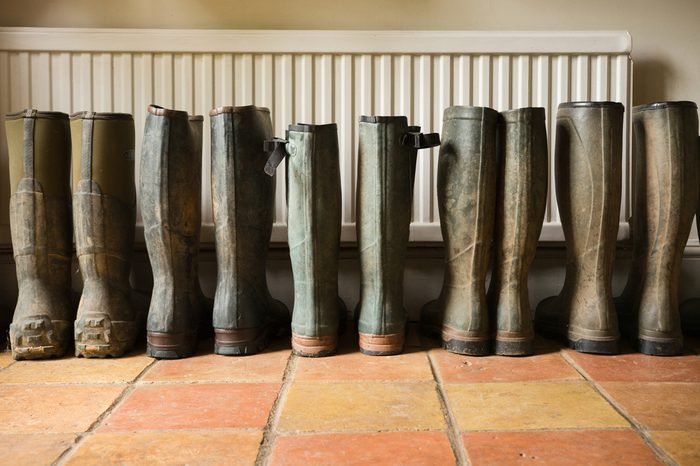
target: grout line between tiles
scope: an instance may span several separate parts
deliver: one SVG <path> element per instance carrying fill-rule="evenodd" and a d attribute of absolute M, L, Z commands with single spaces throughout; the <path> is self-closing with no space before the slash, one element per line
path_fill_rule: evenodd
<path fill-rule="evenodd" d="M 447 427 L 446 432 L 454 455 L 456 460 L 456 464 L 461 465 L 470 465 L 468 457 L 456 419 L 449 406 L 446 393 L 442 381 L 432 357 L 430 350 L 426 350 L 425 353 L 436 384 L 436 389 L 443 414 Z"/>
<path fill-rule="evenodd" d="M 582 367 L 572 358 L 562 350 L 561 356 L 569 365 L 582 375 L 587 382 L 589 382 L 593 389 L 601 396 L 625 419 L 629 422 L 633 430 L 641 437 L 644 442 L 657 456 L 661 460 L 668 465 L 675 465 L 677 464 L 664 449 L 657 445 L 645 427 L 640 423 L 621 405 Z"/>
<path fill-rule="evenodd" d="M 281 414 L 283 404 L 286 400 L 287 395 L 296 370 L 297 356 L 291 352 L 283 375 L 282 384 L 277 397 L 271 408 L 268 420 L 263 430 L 263 436 L 255 462 L 255 466 L 261 466 L 269 464 L 271 454 L 273 445 L 277 436 L 276 428 Z"/>
<path fill-rule="evenodd" d="M 52 466 L 62 465 L 81 444 L 94 433 L 97 428 L 101 426 L 103 422 L 114 410 L 118 408 L 129 395 L 136 387 L 136 384 L 148 371 L 152 367 L 158 362 L 154 359 L 132 380 L 126 384 L 127 386 L 115 400 L 111 404 L 90 426 L 86 431 L 79 434 L 68 449 L 64 451 L 53 461 Z"/>

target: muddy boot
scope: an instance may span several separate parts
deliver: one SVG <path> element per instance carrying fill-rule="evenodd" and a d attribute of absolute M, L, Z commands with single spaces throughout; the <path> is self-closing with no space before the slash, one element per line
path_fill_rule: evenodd
<path fill-rule="evenodd" d="M 197 270 L 201 216 L 201 150 L 196 147 L 196 138 L 186 112 L 166 109 L 151 104 L 146 119 L 141 156 L 140 179 L 140 202 L 146 244 L 153 272 L 154 283 L 147 323 L 147 355 L 157 358 L 182 358 L 193 354 L 197 345 L 197 334 L 202 312 L 202 303 Z"/>
<path fill-rule="evenodd" d="M 72 327 L 75 314 L 70 302 L 71 272 L 70 152 L 71 148 L 68 114 L 28 110 L 5 116 L 10 172 L 10 227 L 19 291 L 14 314 L 10 329 L 10 342 L 14 359 L 39 359 L 60 356 L 66 353 L 72 342 Z"/>
<path fill-rule="evenodd" d="M 339 248 L 341 225 L 341 193 L 337 128 L 335 124 L 317 125 L 295 124 L 289 126 L 286 140 L 269 140 L 266 145 L 267 150 L 272 153 L 264 170 L 271 175 L 282 159 L 286 157 L 287 165 L 288 238 L 294 281 L 295 296 L 292 318 L 292 348 L 295 353 L 301 356 L 318 357 L 333 354 L 337 348 L 340 319 L 345 319 L 345 307 L 338 295 L 338 280 Z"/>
<path fill-rule="evenodd" d="M 534 258 L 546 208 L 548 157 L 544 108 L 522 108 L 501 113 L 500 145 L 501 149 L 499 191 L 497 199 L 494 258 L 494 266 L 487 296 L 490 310 L 496 324 L 494 353 L 515 356 L 532 354 L 534 350 L 534 333 L 528 293 L 528 272 Z"/>
<path fill-rule="evenodd" d="M 82 112 L 71 115 L 71 135 L 73 150 L 73 211 L 76 251 L 83 281 L 83 290 L 75 323 L 75 356 L 93 357 L 121 356 L 133 346 L 142 324 L 132 303 L 129 279 L 134 238 L 135 209 L 134 160 L 134 126 L 132 116 L 127 114 Z"/>
<path fill-rule="evenodd" d="M 266 262 L 273 221 L 275 194 L 275 179 L 264 172 L 267 156 L 264 150 L 264 141 L 273 137 L 269 109 L 252 106 L 216 108 L 210 112 L 212 150 L 211 183 L 218 269 L 214 311 L 215 353 L 229 355 L 256 354 L 267 346 L 269 337 L 281 335 L 290 328 L 290 314 L 288 308 L 281 302 L 272 298 L 267 285 Z"/>
<path fill-rule="evenodd" d="M 421 311 L 421 331 L 427 335 L 440 334 L 445 348 L 451 352 L 473 355 L 488 355 L 491 350 L 491 338 L 485 288 L 485 280 L 489 265 L 490 253 L 495 217 L 498 174 L 497 130 L 499 115 L 495 110 L 483 107 L 468 107 L 456 106 L 447 108 L 444 113 L 438 171 L 438 199 L 442 233 L 445 244 L 446 267 L 443 285 L 439 298 L 426 304 Z"/>
<path fill-rule="evenodd" d="M 557 202 L 567 247 L 567 266 L 564 286 L 560 295 L 546 299 L 537 306 L 535 317 L 536 330 L 544 335 L 567 340 L 570 346 L 580 352 L 614 354 L 618 352 L 619 330 L 612 293 L 612 273 L 619 222 L 621 194 L 622 131 L 624 108 L 622 104 L 613 102 L 569 102 L 560 104 L 557 116 L 555 168 Z"/>
<path fill-rule="evenodd" d="M 632 329 L 639 342 L 639 352 L 654 355 L 673 355 L 682 353 L 683 345 L 678 300 L 678 284 L 684 250 L 689 235 L 698 201 L 698 121 L 697 106 L 692 102 L 660 102 L 634 107 L 633 112 L 633 127 L 635 139 L 635 156 L 634 161 L 635 193 L 633 215 L 634 260 L 627 285 L 619 302 L 624 310 L 619 316 L 623 328 Z"/>
<path fill-rule="evenodd" d="M 356 227 L 360 254 L 361 284 L 359 308 L 359 344 L 361 352 L 370 355 L 389 355 L 401 353 L 404 345 L 407 314 L 403 304 L 403 281 L 405 257 L 409 236 L 413 187 L 417 150 L 439 145 L 439 134 L 424 135 L 420 133 L 420 127 L 408 127 L 406 116 L 391 117 L 361 116 L 359 126 L 359 155 L 357 201 L 358 217 Z"/>

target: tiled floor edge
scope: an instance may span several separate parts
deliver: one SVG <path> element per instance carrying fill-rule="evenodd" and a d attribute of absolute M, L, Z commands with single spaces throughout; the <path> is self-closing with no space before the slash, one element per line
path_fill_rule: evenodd
<path fill-rule="evenodd" d="M 256 466 L 268 465 L 270 459 L 275 439 L 277 436 L 276 427 L 278 423 L 281 412 L 294 376 L 298 356 L 291 352 L 282 379 L 282 384 L 276 399 L 271 407 L 267 422 L 263 430 L 263 437 L 258 452 L 255 463 Z"/>
<path fill-rule="evenodd" d="M 624 418 L 629 422 L 633 429 L 664 463 L 671 465 L 675 465 L 676 463 L 665 450 L 660 447 L 653 439 L 646 429 L 618 403 L 615 400 L 601 385 L 590 376 L 586 370 L 582 367 L 563 350 L 561 353 L 562 358 L 584 377 L 584 378 L 592 387 L 599 394 Z"/>
<path fill-rule="evenodd" d="M 62 465 L 71 455 L 103 422 L 129 395 L 135 388 L 136 382 L 140 380 L 148 371 L 152 367 L 158 362 L 154 358 L 151 363 L 146 366 L 134 379 L 127 383 L 126 387 L 122 392 L 112 403 L 95 421 L 86 431 L 78 434 L 71 446 L 55 459 L 52 465 Z"/>
<path fill-rule="evenodd" d="M 440 405 L 447 427 L 446 431 L 449 442 L 456 460 L 456 464 L 461 465 L 469 465 L 468 457 L 459 428 L 457 421 L 450 408 L 438 367 L 432 359 L 432 355 L 430 351 L 426 351 L 425 353 L 429 363 L 432 374 L 436 384 L 436 389 Z"/>

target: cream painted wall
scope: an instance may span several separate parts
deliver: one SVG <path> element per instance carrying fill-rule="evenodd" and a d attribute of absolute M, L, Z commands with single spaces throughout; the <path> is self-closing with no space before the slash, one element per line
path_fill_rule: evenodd
<path fill-rule="evenodd" d="M 386 0 L 319 1 L 315 0 L 273 1 L 251 0 L 99 0 L 0 0 L 0 26 L 148 28 L 299 29 L 516 30 L 629 30 L 633 39 L 633 58 L 635 62 L 634 103 L 665 99 L 686 99 L 700 101 L 700 54 L 697 50 L 700 26 L 700 0 L 587 0 L 578 2 L 557 0 Z"/>

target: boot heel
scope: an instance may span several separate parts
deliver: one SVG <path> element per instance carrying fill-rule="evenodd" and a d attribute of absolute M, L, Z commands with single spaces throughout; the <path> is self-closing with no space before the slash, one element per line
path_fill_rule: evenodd
<path fill-rule="evenodd" d="M 475 356 L 482 356 L 489 355 L 491 351 L 491 340 L 470 340 L 472 341 L 453 339 L 447 340 L 443 339 L 443 348 L 450 352 L 459 354 Z"/>
<path fill-rule="evenodd" d="M 10 337 L 13 359 L 18 360 L 41 359 L 63 356 L 67 351 L 67 343 L 70 339 L 70 323 L 66 321 L 51 321 L 48 316 L 43 315 L 25 318 L 20 321 L 10 325 Z"/>
<path fill-rule="evenodd" d="M 112 321 L 108 315 L 94 314 L 88 314 L 75 321 L 75 356 L 89 358 L 119 357 L 131 349 L 138 331 L 137 327 L 134 322 L 124 321 Z"/>
<path fill-rule="evenodd" d="M 581 339 L 577 340 L 568 340 L 569 347 L 579 352 L 598 354 L 606 354 L 610 355 L 619 354 L 619 344 L 617 340 L 602 341 L 598 340 Z"/>
<path fill-rule="evenodd" d="M 188 357 L 195 353 L 197 345 L 197 332 L 178 333 L 147 332 L 147 356 L 159 359 L 176 359 Z"/>
<path fill-rule="evenodd" d="M 526 336 L 522 337 L 509 335 L 501 335 L 497 334 L 494 344 L 494 352 L 496 355 L 511 356 L 521 356 L 532 355 L 534 352 L 534 337 L 530 336 Z"/>
<path fill-rule="evenodd" d="M 671 339 L 664 341 L 658 341 L 640 338 L 639 340 L 638 347 L 640 352 L 647 355 L 664 356 L 674 356 L 682 354 L 683 350 L 683 343 L 682 339 Z"/>
<path fill-rule="evenodd" d="M 383 356 L 400 354 L 403 350 L 405 341 L 405 337 L 404 333 L 384 335 L 376 335 L 361 333 L 359 333 L 359 342 L 360 350 L 363 354 L 375 356 Z"/>
<path fill-rule="evenodd" d="M 269 342 L 269 327 L 263 327 L 261 328 L 237 329 L 214 329 L 215 335 L 215 340 L 214 351 L 216 354 L 237 356 L 242 355 L 252 355 L 263 351 L 267 346 Z"/>
<path fill-rule="evenodd" d="M 294 353 L 299 356 L 308 357 L 322 357 L 331 355 L 337 353 L 338 337 L 334 335 L 313 337 L 292 334 L 292 348 Z"/>

